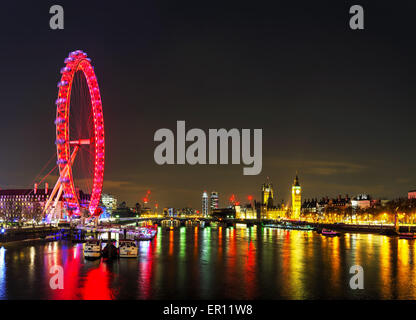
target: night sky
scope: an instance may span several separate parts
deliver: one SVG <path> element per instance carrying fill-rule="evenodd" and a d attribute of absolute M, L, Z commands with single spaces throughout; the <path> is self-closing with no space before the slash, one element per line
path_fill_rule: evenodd
<path fill-rule="evenodd" d="M 277 190 L 278 199 L 288 202 L 291 183 L 298 169 L 304 198 L 364 193 L 383 198 L 406 196 L 408 190 L 416 188 L 415 157 L 416 49 L 414 36 L 416 29 L 416 3 L 412 1 L 258 1 L 76 1 L 3 1 L 0 10 L 1 67 L 0 78 L 0 135 L 1 139 L 0 188 L 30 187 L 42 168 L 55 152 L 55 99 L 63 61 L 70 51 L 81 49 L 88 53 L 95 68 L 102 96 L 106 135 L 106 165 L 104 191 L 131 205 L 142 199 L 147 189 L 152 190 L 152 202 L 158 200 L 160 207 L 200 207 L 202 190 L 220 192 L 220 205 L 224 206 L 232 192 L 242 201 L 249 193 L 259 198 L 261 184 L 269 176 Z M 238 128 L 263 128 L 263 170 L 259 176 L 243 176 L 243 165 L 170 165 L 158 166 L 152 157 L 157 143 L 153 141 L 154 132 L 161 127 L 176 130 L 176 120 L 185 120 L 187 129 Z M 349 7 L 354 4 L 363 5 L 365 13 L 365 30 L 352 31 L 349 27 Z M 65 12 L 65 30 L 49 29 L 49 7 L 54 4 L 63 5 Z"/>

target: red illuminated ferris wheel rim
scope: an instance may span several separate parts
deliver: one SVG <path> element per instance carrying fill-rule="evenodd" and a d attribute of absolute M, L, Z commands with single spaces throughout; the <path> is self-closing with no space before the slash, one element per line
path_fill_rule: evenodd
<path fill-rule="evenodd" d="M 71 145 L 77 145 L 86 144 L 93 140 L 95 155 L 94 162 L 93 183 L 89 207 L 89 212 L 93 215 L 98 212 L 97 208 L 101 197 L 103 183 L 104 169 L 105 139 L 104 141 L 104 125 L 101 98 L 97 80 L 91 61 L 84 52 L 79 50 L 70 53 L 65 60 L 65 66 L 61 70 L 61 79 L 59 83 L 58 99 L 56 101 L 57 110 L 55 123 L 56 127 L 57 164 L 59 169 L 60 181 L 63 191 L 63 197 L 65 206 L 69 213 L 80 214 L 80 205 L 79 196 L 76 191 L 74 181 L 72 170 L 72 166 L 74 158 L 71 159 Z M 70 101 L 72 85 L 75 73 L 82 70 L 87 82 L 91 101 L 93 120 L 93 136 L 88 139 L 84 139 L 76 141 L 70 141 L 69 128 L 70 130 Z"/>

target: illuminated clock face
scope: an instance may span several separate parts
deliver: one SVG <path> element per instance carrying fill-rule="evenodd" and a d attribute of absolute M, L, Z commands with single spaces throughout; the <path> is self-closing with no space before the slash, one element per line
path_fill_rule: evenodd
<path fill-rule="evenodd" d="M 298 194 L 300 193 L 300 190 L 298 189 L 296 189 L 295 193 Z"/>

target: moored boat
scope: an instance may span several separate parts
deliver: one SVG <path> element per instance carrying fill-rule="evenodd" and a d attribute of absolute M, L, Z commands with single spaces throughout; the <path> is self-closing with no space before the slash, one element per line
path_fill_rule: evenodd
<path fill-rule="evenodd" d="M 157 226 L 151 226 L 147 227 L 142 227 L 137 230 L 136 239 L 140 241 L 146 241 L 151 240 L 156 236 L 157 232 Z"/>
<path fill-rule="evenodd" d="M 309 225 L 295 225 L 288 223 L 285 223 L 281 224 L 265 224 L 264 227 L 273 228 L 283 229 L 287 230 L 291 230 L 310 231 L 314 231 L 315 229 L 315 228 Z"/>
<path fill-rule="evenodd" d="M 114 244 L 112 241 L 109 241 L 102 251 L 102 257 L 108 260 L 115 259 L 119 257 L 119 250 Z"/>
<path fill-rule="evenodd" d="M 133 240 L 120 240 L 119 243 L 119 250 L 120 258 L 134 258 L 138 257 L 138 248 L 135 241 Z"/>
<path fill-rule="evenodd" d="M 333 230 L 327 229 L 323 228 L 325 229 L 322 229 L 321 234 L 325 236 L 338 236 L 341 234 L 338 232 Z"/>
<path fill-rule="evenodd" d="M 95 239 L 89 239 L 84 243 L 84 247 L 83 249 L 84 253 L 84 257 L 88 259 L 96 259 L 100 257 L 101 257 L 102 252 L 101 249 L 101 240 Z"/>
<path fill-rule="evenodd" d="M 404 239 L 406 239 L 411 240 L 416 239 L 416 234 L 414 233 L 410 233 L 411 232 L 407 233 L 399 233 L 399 238 Z"/>
<path fill-rule="evenodd" d="M 309 225 L 296 225 L 291 228 L 294 230 L 310 231 L 314 231 L 315 229 L 315 228 Z"/>

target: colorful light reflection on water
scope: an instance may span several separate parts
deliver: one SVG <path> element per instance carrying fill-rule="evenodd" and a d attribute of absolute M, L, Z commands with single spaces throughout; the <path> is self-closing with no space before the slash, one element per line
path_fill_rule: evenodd
<path fill-rule="evenodd" d="M 416 249 L 414 241 L 369 234 L 344 234 L 340 237 L 329 238 L 310 232 L 240 226 L 236 228 L 214 227 L 203 228 L 183 227 L 171 230 L 160 229 L 157 237 L 151 242 L 139 242 L 139 259 L 121 259 L 112 262 L 90 261 L 83 259 L 82 244 L 72 244 L 66 241 L 46 243 L 28 246 L 17 245 L 0 248 L 0 299 L 7 299 L 184 299 L 343 299 L 416 299 Z M 349 288 L 349 267 L 360 264 L 365 270 L 364 290 L 353 290 Z M 60 264 L 64 270 L 64 290 L 53 290 L 49 287 L 50 267 Z"/>

